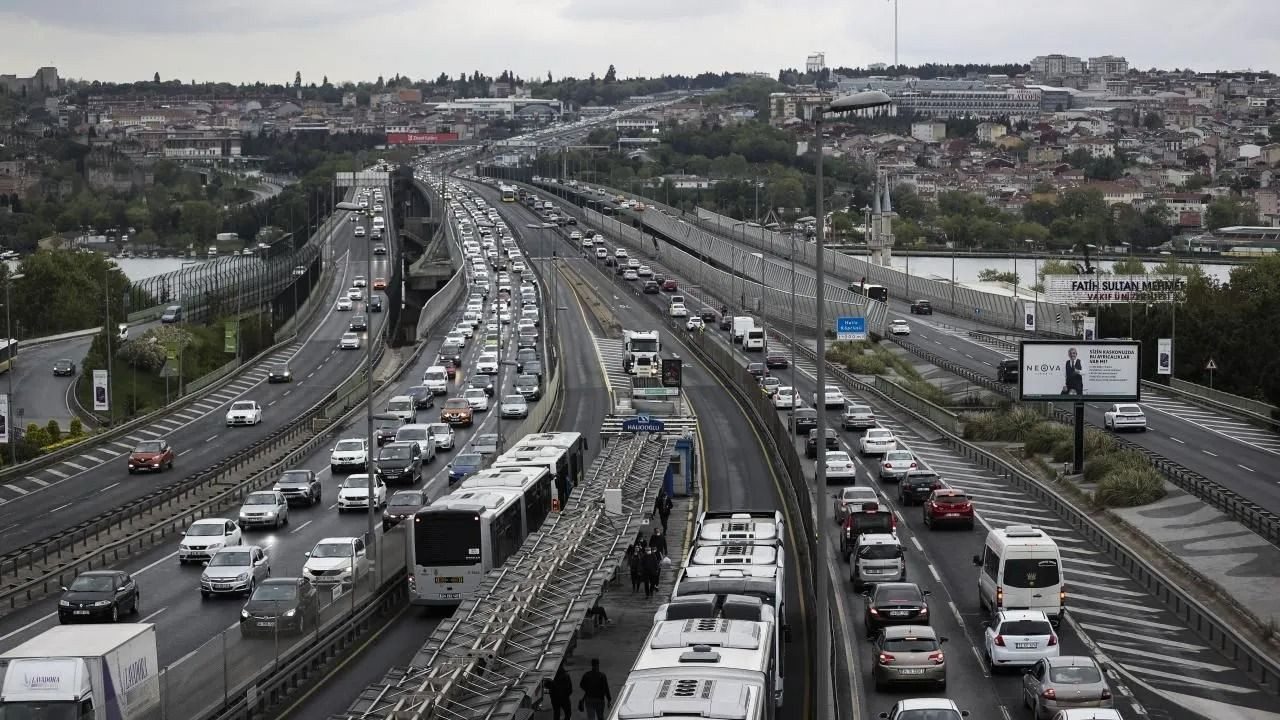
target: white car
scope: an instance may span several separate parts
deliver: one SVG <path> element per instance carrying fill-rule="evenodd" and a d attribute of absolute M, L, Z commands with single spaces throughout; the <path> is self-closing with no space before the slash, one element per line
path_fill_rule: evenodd
<path fill-rule="evenodd" d="M 499 363 L 497 352 L 485 352 L 480 354 L 476 362 L 476 372 L 491 375 L 497 375 Z"/>
<path fill-rule="evenodd" d="M 500 405 L 500 413 L 503 418 L 524 418 L 528 417 L 528 405 L 526 400 L 523 395 L 515 394 L 505 396 Z"/>
<path fill-rule="evenodd" d="M 282 492 L 273 490 L 262 490 L 248 493 L 239 511 L 239 526 L 246 529 L 256 526 L 270 526 L 275 529 L 288 524 L 288 501 Z"/>
<path fill-rule="evenodd" d="M 351 311 L 353 308 L 353 303 L 351 299 L 345 296 L 338 299 L 336 306 L 337 311 Z"/>
<path fill-rule="evenodd" d="M 474 336 L 475 328 L 465 323 L 459 323 L 454 329 L 453 334 L 461 334 L 465 339 L 469 339 Z"/>
<path fill-rule="evenodd" d="M 688 317 L 688 311 L 686 307 L 683 303 L 672 303 L 669 307 L 669 315 L 672 317 Z"/>
<path fill-rule="evenodd" d="M 590 249 L 594 247 L 594 243 L 592 239 L 588 238 L 582 238 L 580 241 L 580 246 L 584 249 Z"/>
<path fill-rule="evenodd" d="M 912 698 L 898 701 L 887 713 L 881 713 L 880 717 L 884 720 L 914 720 L 918 718 L 929 718 L 929 720 L 960 720 L 969 716 L 967 711 L 961 711 L 953 701 L 945 698 Z"/>
<path fill-rule="evenodd" d="M 513 317 L 509 309 L 504 308 L 499 311 L 498 316 L 500 323 L 504 324 L 508 324 L 512 322 Z"/>
<path fill-rule="evenodd" d="M 366 232 L 363 226 L 359 225 L 354 229 L 354 237 L 366 237 Z M 352 216 L 354 220 L 356 216 Z"/>
<path fill-rule="evenodd" d="M 461 332 L 453 332 L 446 335 L 444 342 L 444 344 L 455 344 L 461 347 L 465 347 L 468 335 Z M 474 333 L 474 327 L 470 332 Z"/>
<path fill-rule="evenodd" d="M 627 259 L 629 256 L 627 250 L 620 247 L 616 248 L 614 254 L 616 259 Z"/>
<path fill-rule="evenodd" d="M 704 329 L 705 325 L 700 316 L 691 316 L 686 322 L 686 329 L 689 331 L 698 331 Z"/>
<path fill-rule="evenodd" d="M 416 401 L 412 396 L 406 395 L 398 395 L 390 398 L 387 404 L 386 413 L 397 417 L 405 424 L 416 422 L 417 408 Z"/>
<path fill-rule="evenodd" d="M 242 533 L 235 521 L 222 518 L 206 518 L 193 522 L 180 541 L 178 556 L 181 565 L 191 561 L 208 561 L 216 552 L 224 547 L 241 545 Z"/>
<path fill-rule="evenodd" d="M 633 281 L 638 279 L 638 275 L 636 271 L 632 269 L 626 269 L 623 273 L 622 277 L 624 280 Z"/>
<path fill-rule="evenodd" d="M 1144 412 L 1138 404 L 1125 403 L 1112 405 L 1104 414 L 1104 427 L 1117 432 L 1125 430 L 1147 431 L 1147 422 Z"/>
<path fill-rule="evenodd" d="M 846 486 L 833 496 L 835 500 L 834 509 L 835 522 L 842 525 L 851 508 L 860 508 L 864 503 L 871 502 L 880 503 L 881 499 L 874 489 L 866 486 Z"/>
<path fill-rule="evenodd" d="M 303 576 L 314 585 L 352 585 L 358 577 L 368 576 L 369 570 L 369 563 L 363 538 L 355 537 L 333 537 L 320 540 L 310 552 L 305 553 L 307 559 L 303 567 Z"/>
<path fill-rule="evenodd" d="M 342 335 L 340 339 L 339 348 L 344 350 L 353 349 L 359 349 L 360 345 L 360 339 L 358 334 L 354 332 L 347 332 Z"/>
<path fill-rule="evenodd" d="M 891 430 L 881 428 L 874 428 L 866 431 L 859 440 L 859 450 L 861 455 L 883 455 L 889 451 L 897 449 L 897 442 Z"/>
<path fill-rule="evenodd" d="M 235 401 L 227 411 L 225 420 L 227 427 L 242 425 L 256 425 L 262 423 L 262 407 L 255 401 Z"/>
<path fill-rule="evenodd" d="M 852 482 L 856 482 L 856 466 L 846 451 L 828 451 L 825 456 L 826 474 L 827 479 L 846 479 Z"/>
<path fill-rule="evenodd" d="M 918 468 L 918 464 L 913 453 L 907 450 L 891 450 L 886 453 L 882 459 L 879 467 L 878 476 L 881 481 L 890 480 L 897 481 L 906 476 L 910 471 Z"/>
<path fill-rule="evenodd" d="M 347 298 L 352 301 L 358 301 L 362 300 L 364 295 L 362 289 L 352 287 L 347 292 Z"/>
<path fill-rule="evenodd" d="M 892 320 L 889 326 L 889 330 L 892 335 L 909 335 L 911 331 L 909 326 L 906 321 L 900 319 Z"/>
<path fill-rule="evenodd" d="M 837 386 L 831 385 L 825 386 L 821 399 L 816 392 L 813 397 L 813 402 L 815 406 L 820 406 L 825 408 L 840 407 L 844 405 L 846 401 L 843 391 Z"/>
<path fill-rule="evenodd" d="M 368 483 L 369 475 L 365 473 L 349 475 L 343 482 L 339 492 L 337 506 L 339 513 L 349 510 L 367 509 L 369 505 Z M 386 487 L 380 478 L 374 477 L 374 485 L 375 507 L 380 508 L 386 504 Z"/>
<path fill-rule="evenodd" d="M 447 423 L 430 423 L 430 436 L 438 449 L 443 450 L 452 450 L 455 446 L 455 439 L 453 427 Z"/>
<path fill-rule="evenodd" d="M 462 396 L 468 403 L 473 411 L 487 411 L 489 408 L 489 399 L 484 389 L 480 388 L 469 388 L 464 391 Z"/>
<path fill-rule="evenodd" d="M 653 272 L 650 266 L 644 265 L 640 265 L 637 269 L 637 275 L 641 277 L 653 277 Z"/>
<path fill-rule="evenodd" d="M 608 252 L 607 248 L 603 247 L 597 247 L 595 252 L 597 260 L 602 260 L 608 258 Z"/>
<path fill-rule="evenodd" d="M 773 396 L 772 399 L 775 408 L 786 408 L 791 409 L 803 405 L 794 387 L 790 386 L 779 386 Z"/>
<path fill-rule="evenodd" d="M 1057 635 L 1047 617 L 1042 611 L 999 611 L 991 622 L 984 622 L 984 650 L 988 668 L 993 672 L 1000 667 L 1029 666 L 1046 657 L 1058 657 L 1060 647 Z"/>
<path fill-rule="evenodd" d="M 251 595 L 259 582 L 269 577 L 271 573 L 270 562 L 264 547 L 257 546 L 224 547 L 216 552 L 205 565 L 199 582 L 202 598 L 216 594 L 233 593 Z"/>
<path fill-rule="evenodd" d="M 365 276 L 358 275 L 353 278 L 352 288 L 363 288 L 367 287 L 367 280 Z"/>
<path fill-rule="evenodd" d="M 330 469 L 333 474 L 362 470 L 366 469 L 368 462 L 367 440 L 363 438 L 347 438 L 339 441 L 332 449 L 330 460 Z"/>

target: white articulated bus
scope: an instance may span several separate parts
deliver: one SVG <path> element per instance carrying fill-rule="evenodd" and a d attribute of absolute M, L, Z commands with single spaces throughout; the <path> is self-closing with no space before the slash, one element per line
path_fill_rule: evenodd
<path fill-rule="evenodd" d="M 586 442 L 582 434 L 575 432 L 552 432 L 527 435 L 515 445 L 494 459 L 490 467 L 546 467 L 552 474 L 562 510 L 573 489 L 584 480 L 586 469 L 585 453 Z"/>

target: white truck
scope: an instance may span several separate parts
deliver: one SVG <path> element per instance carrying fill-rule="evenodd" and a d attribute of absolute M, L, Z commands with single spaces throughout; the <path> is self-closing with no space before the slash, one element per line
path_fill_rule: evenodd
<path fill-rule="evenodd" d="M 1 655 L 0 670 L 3 674 L 3 684 L 0 690 L 0 718 L 74 718 L 78 720 L 156 720 L 161 714 L 156 635 L 153 624 L 90 624 L 79 626 L 57 626 Z"/>
<path fill-rule="evenodd" d="M 746 336 L 747 332 L 756 327 L 754 318 L 747 316 L 733 316 L 732 321 L 732 341 L 736 344 L 741 344 Z"/>
<path fill-rule="evenodd" d="M 650 376 L 657 373 L 660 362 L 659 357 L 661 349 L 660 335 L 658 330 L 640 331 L 624 330 L 624 371 L 629 374 Z"/>

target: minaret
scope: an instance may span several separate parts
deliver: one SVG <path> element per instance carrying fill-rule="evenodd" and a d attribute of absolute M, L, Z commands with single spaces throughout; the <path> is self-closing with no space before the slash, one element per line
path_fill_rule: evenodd
<path fill-rule="evenodd" d="M 891 198 L 887 176 L 877 175 L 876 186 L 871 223 L 867 239 L 868 244 L 869 260 L 872 264 L 888 266 L 890 262 L 894 240 L 892 222 L 896 214 L 892 209 Z"/>

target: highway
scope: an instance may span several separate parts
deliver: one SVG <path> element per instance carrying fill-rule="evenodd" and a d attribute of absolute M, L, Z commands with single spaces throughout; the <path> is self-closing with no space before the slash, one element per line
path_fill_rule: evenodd
<path fill-rule="evenodd" d="M 154 489 L 234 455 L 302 413 L 358 368 L 365 353 L 339 352 L 338 338 L 349 329 L 350 316 L 363 311 L 363 303 L 357 303 L 355 312 L 339 312 L 334 309 L 338 295 L 345 294 L 354 276 L 367 274 L 368 242 L 353 242 L 351 223 L 340 223 L 335 229 L 335 280 L 317 325 L 268 358 L 270 362 L 289 361 L 295 381 L 289 384 L 266 384 L 266 366 L 254 366 L 195 404 L 147 424 L 122 440 L 99 446 L 52 467 L 0 486 L 0 551 L 7 551 L 75 524 L 112 507 L 120 506 Z M 125 460 L 137 441 L 160 437 L 169 439 L 177 454 L 174 470 L 156 475 L 128 475 Z M 257 400 L 264 408 L 264 420 L 259 426 L 227 428 L 224 423 L 228 404 L 239 399 Z M 386 256 L 375 256 L 374 273 L 386 272 Z M 374 326 L 384 321 L 385 313 L 371 313 Z"/>
<path fill-rule="evenodd" d="M 92 342 L 93 337 L 80 337 L 27 347 L 20 345 L 14 368 L 10 370 L 14 391 L 11 411 L 16 423 L 24 427 L 33 421 L 43 426 L 51 419 L 56 420 L 64 433 L 75 415 L 71 408 L 70 392 L 77 376 L 53 376 L 52 365 L 58 359 L 68 359 L 75 363 L 79 375 L 81 363 Z"/>
<path fill-rule="evenodd" d="M 899 416 L 874 398 L 861 397 L 876 409 L 879 421 L 953 486 L 963 488 L 974 498 L 981 524 L 972 532 L 924 529 L 918 507 L 901 508 L 892 485 L 871 480 L 876 464 L 856 456 L 857 433 L 840 431 L 842 445 L 858 463 L 858 484 L 876 486 L 899 517 L 899 534 L 907 550 L 909 579 L 932 591 L 933 626 L 951 641 L 946 646 L 950 677 L 946 694 L 974 717 L 1007 717 L 1025 713 L 1019 696 L 1020 678 L 1016 673 L 991 676 L 980 663 L 983 614 L 977 608 L 975 568 L 970 564 L 988 528 L 1031 522 L 1053 535 L 1063 551 L 1068 590 L 1068 621 L 1060 628 L 1062 654 L 1088 654 L 1108 664 L 1118 707 L 1126 718 L 1242 718 L 1275 720 L 1274 700 L 1221 655 L 1198 642 L 1198 636 L 1061 521 L 1015 487 L 962 458 L 937 439 L 924 434 L 910 416 Z M 848 634 L 850 660 L 860 668 L 852 690 L 861 701 L 862 717 L 873 717 L 913 691 L 876 692 L 871 681 L 868 646 L 861 640 L 863 603 L 847 580 L 848 566 L 839 560 L 834 541 L 831 568 L 839 612 Z M 619 304 L 641 304 L 657 310 L 664 308 L 665 296 L 638 295 L 639 283 L 611 280 Z M 797 362 L 798 367 L 773 373 L 785 384 L 794 382 L 805 399 L 815 390 L 812 362 Z M 680 291 L 691 300 L 691 313 L 707 306 L 686 286 Z M 708 330 L 706 336 L 727 347 L 726 334 Z M 828 427 L 839 427 L 839 411 L 826 412 Z M 643 258 L 657 272 L 665 272 L 659 261 Z M 718 423 L 703 420 L 703 432 Z M 720 502 L 713 488 L 713 507 Z M 813 461 L 804 461 L 811 474 Z M 737 350 L 744 364 L 749 359 Z"/>

